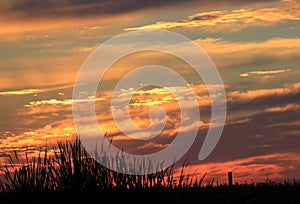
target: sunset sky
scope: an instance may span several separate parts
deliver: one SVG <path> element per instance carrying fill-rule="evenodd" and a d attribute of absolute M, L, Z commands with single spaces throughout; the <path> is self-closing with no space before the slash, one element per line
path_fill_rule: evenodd
<path fill-rule="evenodd" d="M 201 114 L 198 136 L 192 147 L 182 160 L 189 157 L 191 172 L 195 170 L 201 174 L 206 172 L 209 177 L 219 181 L 226 179 L 227 171 L 233 171 L 236 181 L 257 181 L 267 179 L 285 179 L 300 178 L 300 24 L 300 5 L 298 0 L 258 0 L 250 1 L 228 0 L 220 1 L 188 0 L 184 1 L 176 0 L 126 0 L 122 1 L 110 0 L 50 0 L 46 1 L 34 0 L 1 0 L 0 5 L 0 118 L 0 168 L 4 165 L 6 156 L 14 151 L 34 151 L 40 147 L 54 145 L 59 140 L 75 139 L 76 134 L 72 114 L 72 93 L 77 74 L 84 62 L 91 52 L 107 40 L 117 35 L 136 30 L 161 29 L 177 32 L 189 38 L 204 49 L 218 68 L 226 90 L 227 104 L 227 117 L 223 133 L 218 144 L 210 156 L 202 161 L 197 161 L 198 154 L 210 123 L 210 100 L 205 86 L 199 78 L 195 78 L 189 67 L 183 62 L 173 56 L 149 52 L 132 55 L 115 63 L 105 75 L 103 82 L 95 97 L 99 124 L 112 140 L 113 144 L 129 152 L 151 153 L 167 147 L 176 133 L 181 119 L 175 97 L 163 88 L 155 87 L 142 89 L 135 93 L 131 101 L 130 114 L 135 125 L 143 128 L 149 126 L 148 113 L 150 108 L 156 105 L 163 107 L 168 115 L 165 128 L 158 137 L 143 142 L 130 140 L 120 132 L 114 124 L 108 106 L 112 91 L 117 82 L 132 69 L 149 63 L 172 67 L 189 81 L 189 85 L 197 95 L 198 103 Z M 132 91 L 129 87 L 119 91 L 120 100 Z M 185 92 L 187 86 L 171 86 L 171 90 Z M 158 77 L 153 73 L 149 73 L 149 77 Z"/>

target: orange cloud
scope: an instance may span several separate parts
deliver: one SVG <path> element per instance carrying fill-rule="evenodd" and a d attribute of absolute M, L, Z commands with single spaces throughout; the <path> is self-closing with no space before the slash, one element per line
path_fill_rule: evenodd
<path fill-rule="evenodd" d="M 28 157 L 35 156 L 39 154 L 41 149 L 47 149 L 48 154 L 52 154 L 53 150 L 52 148 L 56 146 L 58 142 L 64 142 L 70 140 L 74 140 L 76 136 L 76 133 L 74 128 L 72 119 L 67 119 L 65 120 L 61 120 L 53 122 L 47 125 L 40 128 L 30 130 L 16 134 L 7 134 L 7 137 L 0 140 L 0 152 L 2 156 L 0 158 L 0 164 L 3 165 L 9 164 L 8 163 L 7 157 L 2 155 L 13 155 L 13 151 L 16 151 L 21 159 L 25 156 L 24 152 L 26 151 L 28 153 Z"/>
<path fill-rule="evenodd" d="M 127 31 L 132 30 L 160 29 L 169 29 L 178 27 L 191 28 L 200 28 L 205 31 L 209 32 L 228 31 L 235 32 L 241 30 L 245 28 L 256 26 L 268 26 L 279 23 L 287 21 L 295 21 L 300 20 L 300 11 L 297 4 L 292 6 L 288 5 L 281 6 L 269 8 L 247 9 L 241 9 L 229 11 L 226 10 L 222 11 L 213 11 L 200 13 L 190 16 L 186 20 L 163 22 L 165 21 L 157 22 L 154 24 L 145 25 L 140 27 L 136 27 L 126 28 Z"/>
<path fill-rule="evenodd" d="M 140 137 L 145 137 L 151 134 L 143 130 L 135 132 L 133 126 L 145 129 L 150 125 L 149 114 L 152 107 L 157 106 L 161 107 L 166 113 L 167 118 L 163 119 L 156 118 L 158 119 L 151 125 L 161 122 L 161 119 L 167 121 L 164 130 L 159 135 L 163 137 L 171 137 L 179 132 L 180 121 L 187 118 L 182 118 L 179 103 L 181 99 L 175 97 L 172 93 L 180 93 L 182 97 L 188 96 L 190 89 L 194 90 L 198 100 L 198 105 L 200 108 L 205 107 L 210 105 L 210 99 L 207 95 L 207 89 L 205 85 L 200 85 L 174 86 L 161 88 L 157 87 L 141 89 L 133 93 L 133 89 L 124 89 L 114 92 L 119 97 L 115 98 L 117 104 L 118 103 L 124 101 L 128 95 L 132 95 L 129 105 L 128 110 L 131 117 L 129 121 L 124 119 L 124 115 L 123 111 L 116 107 L 110 108 L 110 100 L 106 101 L 99 101 L 96 105 L 96 110 L 99 110 L 97 116 L 99 124 L 103 132 L 108 132 L 108 137 L 112 136 L 114 141 L 121 140 L 128 140 L 129 138 L 122 134 L 114 122 L 111 112 L 113 108 L 115 119 L 116 117 L 121 125 L 126 126 L 126 130 Z M 202 113 L 201 117 L 202 121 L 196 123 L 190 124 L 190 126 L 181 127 L 181 131 L 188 131 L 196 126 L 203 129 L 207 128 L 210 124 L 205 118 L 206 114 Z M 189 103 L 187 99 L 184 107 L 182 107 L 187 109 L 196 107 L 194 103 Z M 215 90 L 222 87 L 213 84 L 210 88 Z M 212 99 L 213 100 L 218 98 L 213 96 Z M 102 107 L 108 107 L 105 111 Z"/>
<path fill-rule="evenodd" d="M 55 121 L 45 126 L 40 128 L 34 129 L 15 135 L 9 136 L 4 139 L 1 139 L 1 148 L 6 150 L 6 151 L 10 150 L 10 151 L 14 150 L 18 151 L 19 150 L 34 148 L 43 147 L 47 145 L 51 146 L 56 145 L 58 141 L 64 141 L 70 139 L 74 139 L 75 135 L 76 135 L 75 131 L 73 127 L 73 123 L 72 119 L 64 119 L 66 120 Z"/>

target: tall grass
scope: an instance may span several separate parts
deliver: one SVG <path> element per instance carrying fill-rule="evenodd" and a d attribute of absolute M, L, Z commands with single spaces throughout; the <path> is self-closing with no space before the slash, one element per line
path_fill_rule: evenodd
<path fill-rule="evenodd" d="M 190 163 L 184 162 L 178 176 L 174 165 L 167 168 L 151 174 L 137 175 L 131 175 L 119 173 L 111 170 L 101 165 L 85 151 L 78 139 L 74 141 L 59 142 L 57 146 L 49 151 L 47 149 L 41 150 L 37 156 L 29 158 L 27 153 L 22 160 L 17 152 L 8 158 L 9 162 L 4 171 L 4 177 L 0 183 L 0 203 L 73 203 L 84 202 L 103 203 L 104 200 L 108 200 L 126 203 L 146 203 L 155 202 L 178 203 L 255 203 L 300 203 L 300 182 L 295 180 L 291 182 L 279 183 L 269 182 L 253 184 L 236 184 L 230 187 L 224 184 L 217 185 L 213 185 L 213 180 L 207 185 L 203 185 L 205 174 L 198 181 L 185 174 L 185 170 Z M 114 160 L 120 168 L 129 168 L 122 158 L 122 152 L 119 157 Z"/>
<path fill-rule="evenodd" d="M 188 175 L 186 175 L 184 170 L 188 165 L 188 161 L 183 164 L 179 176 L 175 176 L 175 169 L 174 165 L 151 174 L 137 175 L 122 174 L 105 167 L 97 162 L 94 158 L 85 151 L 79 139 L 74 140 L 76 141 L 58 142 L 57 148 L 53 148 L 53 154 L 49 155 L 47 149 L 41 150 L 37 156 L 29 158 L 25 152 L 25 161 L 21 161 L 16 151 L 14 155 L 9 157 L 9 162 L 4 171 L 4 180 L 0 182 L 0 190 L 8 192 L 41 192 L 45 191 L 62 192 L 76 191 L 81 192 L 86 192 L 97 191 L 111 189 L 151 189 L 168 188 L 173 189 L 177 188 L 200 187 L 203 183 L 206 174 L 199 180 L 195 180 Z M 121 154 L 113 161 L 121 168 L 129 168 Z"/>

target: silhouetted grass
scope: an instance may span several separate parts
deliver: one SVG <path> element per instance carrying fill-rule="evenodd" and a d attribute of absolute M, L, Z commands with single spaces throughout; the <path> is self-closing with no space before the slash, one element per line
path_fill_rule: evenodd
<path fill-rule="evenodd" d="M 49 156 L 47 150 L 41 150 L 37 157 L 28 158 L 27 152 L 25 155 L 25 161 L 21 161 L 16 151 L 14 157 L 9 156 L 9 165 L 5 169 L 4 173 L 5 177 L 1 184 L 2 191 L 11 192 L 23 192 L 46 191 L 62 192 L 71 191 L 76 191 L 80 192 L 87 191 L 95 191 L 107 189 L 134 189 L 173 188 L 179 188 L 195 186 L 201 186 L 203 182 L 205 175 L 199 180 L 194 180 L 184 173 L 184 170 L 188 165 L 187 161 L 183 164 L 181 172 L 177 180 L 174 176 L 174 165 L 155 173 L 142 175 L 129 175 L 116 172 L 99 164 L 95 159 L 88 154 L 82 146 L 80 140 L 76 139 L 75 141 L 69 141 L 64 143 L 59 142 L 57 148 L 53 149 L 54 155 Z M 129 164 L 125 163 L 121 152 L 120 156 L 114 160 L 120 169 L 127 168 Z"/>
<path fill-rule="evenodd" d="M 175 176 L 175 169 L 174 165 L 155 173 L 142 175 L 131 175 L 119 173 L 111 170 L 101 165 L 86 152 L 82 146 L 79 139 L 74 141 L 60 142 L 50 155 L 47 150 L 41 150 L 39 154 L 35 157 L 29 158 L 26 152 L 23 160 L 17 153 L 9 157 L 9 164 L 4 171 L 4 178 L 0 183 L 0 203 L 14 203 L 18 202 L 43 203 L 58 203 L 85 202 L 101 203 L 107 199 L 124 203 L 146 203 L 150 202 L 189 203 L 193 202 L 202 203 L 269 203 L 273 202 L 280 203 L 300 203 L 300 183 L 296 181 L 280 183 L 269 182 L 254 184 L 236 184 L 231 187 L 224 184 L 213 186 L 212 181 L 205 185 L 204 184 L 205 173 L 199 181 L 185 174 L 185 169 L 189 166 L 188 162 L 184 163 L 178 176 Z M 122 158 L 122 153 L 119 158 L 114 160 L 120 168 L 129 168 Z"/>

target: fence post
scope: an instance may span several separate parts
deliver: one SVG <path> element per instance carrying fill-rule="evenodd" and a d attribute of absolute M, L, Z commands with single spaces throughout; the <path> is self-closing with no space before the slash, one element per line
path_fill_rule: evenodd
<path fill-rule="evenodd" d="M 228 184 L 230 188 L 232 185 L 232 172 L 228 172 Z"/>

